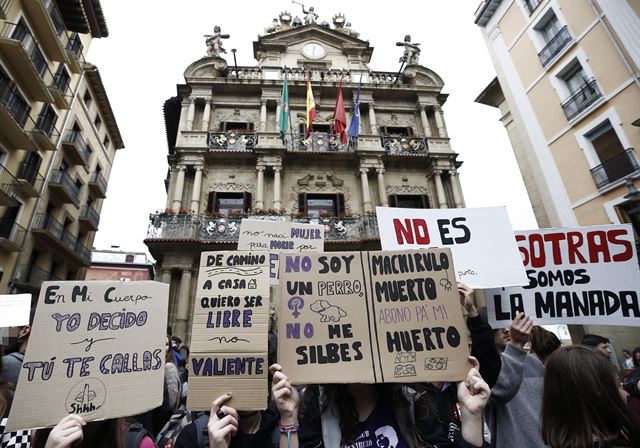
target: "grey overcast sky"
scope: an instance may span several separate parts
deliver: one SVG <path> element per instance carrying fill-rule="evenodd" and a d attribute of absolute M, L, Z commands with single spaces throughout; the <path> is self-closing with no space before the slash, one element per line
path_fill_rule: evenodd
<path fill-rule="evenodd" d="M 302 17 L 301 6 L 282 0 L 265 2 L 238 0 L 227 2 L 196 0 L 101 0 L 110 35 L 107 39 L 94 39 L 87 59 L 98 66 L 126 147 L 117 153 L 109 182 L 107 198 L 102 209 L 100 227 L 94 245 L 98 249 L 106 249 L 115 244 L 128 251 L 147 251 L 143 241 L 146 236 L 149 213 L 165 208 L 166 195 L 163 182 L 167 171 L 167 145 L 162 108 L 165 100 L 176 94 L 176 85 L 184 82 L 183 74 L 188 65 L 207 54 L 203 36 L 211 32 L 216 24 L 232 37 L 225 41 L 229 65 L 233 64 L 230 48 L 237 48 L 238 65 L 254 65 L 252 43 L 281 11 L 285 10 Z M 438 0 L 377 2 L 325 0 L 304 5 L 314 7 L 321 21 L 331 21 L 334 14 L 342 11 L 363 40 L 370 40 L 374 50 L 370 67 L 374 70 L 397 71 L 402 50 L 394 44 L 408 34 L 421 45 L 420 63 L 438 73 L 445 82 L 443 91 L 450 96 L 443 109 L 452 147 L 464 162 L 460 176 L 467 207 L 506 205 L 514 230 L 538 228 L 498 110 L 472 101 L 496 75 L 480 32 L 472 17 L 480 0 Z"/>

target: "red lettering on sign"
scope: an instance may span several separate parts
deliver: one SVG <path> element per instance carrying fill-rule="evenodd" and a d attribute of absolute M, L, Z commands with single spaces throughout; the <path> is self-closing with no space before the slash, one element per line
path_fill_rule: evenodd
<path fill-rule="evenodd" d="M 398 245 L 409 244 L 414 244 L 414 240 L 418 244 L 429 244 L 430 240 L 427 223 L 424 219 L 411 219 L 407 218 L 402 221 L 400 219 L 394 218 L 393 223 Z"/>

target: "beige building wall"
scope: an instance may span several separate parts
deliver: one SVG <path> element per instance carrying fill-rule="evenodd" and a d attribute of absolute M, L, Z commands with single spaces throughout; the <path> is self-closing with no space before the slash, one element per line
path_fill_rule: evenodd
<path fill-rule="evenodd" d="M 503 115 L 513 117 L 514 124 L 503 120 L 513 146 L 540 227 L 607 224 L 625 222 L 635 222 L 636 237 L 640 240 L 639 222 L 620 208 L 629 192 L 624 183 L 629 179 L 636 187 L 640 186 L 640 169 L 637 152 L 640 147 L 640 128 L 632 124 L 640 118 L 640 90 L 638 52 L 640 21 L 637 2 L 624 0 L 614 2 L 600 1 L 547 0 L 527 2 L 487 0 L 481 3 L 476 14 L 476 22 L 480 27 L 496 69 L 497 78 L 476 100 L 500 108 Z M 618 352 L 624 347 L 637 345 L 640 330 L 630 328 L 585 326 L 583 330 L 576 328 L 576 338 L 583 332 L 598 332 L 611 337 Z M 600 158 L 595 141 L 594 132 L 604 128 L 609 125 L 608 138 L 619 143 L 615 159 Z M 554 16 L 559 24 L 554 29 L 549 23 Z"/>

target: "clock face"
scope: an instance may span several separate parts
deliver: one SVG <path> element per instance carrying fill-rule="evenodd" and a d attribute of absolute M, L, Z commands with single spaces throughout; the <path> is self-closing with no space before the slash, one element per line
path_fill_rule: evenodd
<path fill-rule="evenodd" d="M 322 45 L 318 43 L 312 42 L 304 45 L 302 52 L 305 57 L 314 59 L 318 59 L 323 57 L 326 53 L 326 51 Z"/>

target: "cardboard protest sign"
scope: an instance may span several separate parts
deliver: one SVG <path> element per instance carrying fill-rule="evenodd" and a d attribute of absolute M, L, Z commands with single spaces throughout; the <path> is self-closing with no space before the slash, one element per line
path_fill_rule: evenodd
<path fill-rule="evenodd" d="M 521 311 L 534 318 L 535 324 L 588 324 L 630 326 L 640 326 L 640 273 L 632 228 L 630 224 L 617 225 L 523 231 L 515 232 L 515 236 L 529 280 L 528 286 L 490 289 L 486 291 L 487 311 L 489 322 L 494 328 L 509 326 L 516 313 Z"/>
<path fill-rule="evenodd" d="M 139 414 L 162 404 L 169 285 L 152 281 L 130 282 L 60 281 L 62 282 L 43 282 L 28 346 L 16 390 L 6 431 L 56 425 L 66 414 L 75 413 L 90 421 Z"/>
<path fill-rule="evenodd" d="M 516 285 L 526 285 L 527 279 L 513 237 L 513 233 L 505 207 L 450 209 L 411 209 L 376 207 L 382 250 L 400 250 L 436 247 L 447 247 L 451 249 L 455 262 L 457 280 L 476 288 L 498 287 Z"/>
<path fill-rule="evenodd" d="M 278 360 L 289 378 L 296 384 L 331 383 L 368 383 L 389 382 L 456 381 L 464 379 L 469 369 L 466 330 L 455 280 L 451 251 L 447 248 L 417 251 L 387 252 L 341 252 L 302 254 L 282 254 L 280 262 L 282 300 L 278 322 Z"/>
<path fill-rule="evenodd" d="M 14 294 L 10 295 L 0 295 L 0 327 L 23 326 L 29 324 L 30 311 L 31 305 L 31 294 Z"/>
<path fill-rule="evenodd" d="M 269 251 L 270 282 L 274 285 L 278 285 L 278 254 L 282 252 L 320 252 L 324 250 L 324 226 L 317 224 L 312 224 L 243 219 L 241 225 L 241 230 L 238 245 L 238 250 L 260 251 Z"/>
<path fill-rule="evenodd" d="M 226 392 L 234 395 L 229 405 L 239 410 L 261 410 L 266 408 L 268 391 L 267 376 L 268 369 L 267 346 L 269 303 L 269 257 L 267 252 L 230 251 L 226 252 L 202 252 L 194 310 L 190 362 L 189 391 L 187 407 L 191 410 L 209 410 L 214 399 Z"/>

